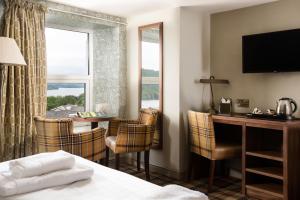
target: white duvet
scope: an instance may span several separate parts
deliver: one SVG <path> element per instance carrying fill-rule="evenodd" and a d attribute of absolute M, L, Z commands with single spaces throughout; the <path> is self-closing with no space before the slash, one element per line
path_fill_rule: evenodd
<path fill-rule="evenodd" d="M 29 193 L 7 197 L 0 197 L 1 200 L 102 200 L 106 199 L 111 200 L 118 199 L 127 200 L 133 200 L 150 199 L 146 197 L 159 197 L 165 196 L 167 191 L 162 190 L 162 187 L 159 186 L 119 171 L 114 170 L 79 157 L 75 156 L 76 162 L 92 167 L 94 170 L 94 174 L 91 179 L 77 182 L 68 185 L 60 186 Z M 8 170 L 8 162 L 0 163 L 0 173 Z M 206 195 L 199 195 L 199 200 L 207 200 Z M 183 199 L 189 199 L 188 197 Z"/>

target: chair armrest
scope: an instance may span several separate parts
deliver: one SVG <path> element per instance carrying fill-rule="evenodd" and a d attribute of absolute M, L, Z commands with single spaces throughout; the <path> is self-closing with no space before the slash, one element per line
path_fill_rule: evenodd
<path fill-rule="evenodd" d="M 83 137 L 85 135 L 93 134 L 95 136 L 105 135 L 106 131 L 106 129 L 98 127 L 96 128 L 95 128 L 89 131 L 84 131 L 76 133 L 73 133 L 72 136 L 73 138 L 75 134 L 76 136 L 74 137 L 79 137 L 77 136 Z"/>
<path fill-rule="evenodd" d="M 92 130 L 79 133 L 73 133 L 71 139 L 72 153 L 74 154 L 90 160 L 98 160 L 104 158 L 105 150 L 106 146 L 105 145 L 105 137 L 106 129 L 102 128 L 96 128 Z"/>
<path fill-rule="evenodd" d="M 121 123 L 119 127 L 119 128 L 116 140 L 116 150 L 115 148 L 116 153 L 140 152 L 141 151 L 149 150 L 152 143 L 153 135 L 155 130 L 153 126 L 149 125 L 137 124 L 133 124 Z"/>

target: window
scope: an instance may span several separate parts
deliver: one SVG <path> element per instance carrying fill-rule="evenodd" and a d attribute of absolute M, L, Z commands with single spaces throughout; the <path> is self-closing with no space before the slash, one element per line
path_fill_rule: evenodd
<path fill-rule="evenodd" d="M 85 89 L 85 84 L 81 83 L 48 83 L 47 98 L 47 109 L 49 113 L 49 117 L 58 117 L 54 114 L 58 114 L 60 116 L 66 116 L 75 112 L 81 112 L 85 110 L 85 98 L 86 94 Z"/>
<path fill-rule="evenodd" d="M 48 75 L 88 75 L 89 71 L 88 64 L 88 34 L 86 33 L 76 32 L 56 29 L 46 28 L 47 53 Z"/>
<path fill-rule="evenodd" d="M 47 55 L 48 77 L 47 100 L 47 117 L 66 117 L 79 111 L 83 111 L 90 110 L 91 92 L 90 92 L 92 81 L 92 76 L 90 68 L 89 49 L 90 48 L 89 41 L 89 33 L 71 31 L 51 28 L 46 28 L 46 39 Z"/>

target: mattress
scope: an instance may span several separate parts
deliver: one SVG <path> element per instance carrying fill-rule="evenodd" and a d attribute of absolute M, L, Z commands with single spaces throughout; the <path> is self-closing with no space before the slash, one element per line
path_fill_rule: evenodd
<path fill-rule="evenodd" d="M 76 162 L 84 164 L 89 166 L 94 169 L 94 174 L 91 179 L 77 182 L 72 184 L 51 188 L 29 193 L 7 197 L 0 197 L 1 200 L 81 200 L 120 199 L 131 199 L 129 200 L 142 199 L 147 195 L 155 192 L 161 188 L 161 187 L 130 175 L 95 163 L 76 156 Z M 0 173 L 8 170 L 8 162 L 0 163 Z"/>

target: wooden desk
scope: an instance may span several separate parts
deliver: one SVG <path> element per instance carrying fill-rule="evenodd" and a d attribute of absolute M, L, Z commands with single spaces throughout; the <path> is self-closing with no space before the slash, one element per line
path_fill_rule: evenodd
<path fill-rule="evenodd" d="M 100 122 L 109 121 L 113 120 L 115 117 L 99 117 L 87 118 L 76 117 L 72 118 L 73 121 L 80 122 L 90 122 L 91 124 L 91 128 L 93 129 L 98 127 L 98 123 Z"/>
<path fill-rule="evenodd" d="M 249 197 L 253 197 L 259 199 L 274 199 L 295 200 L 300 199 L 300 120 L 286 121 L 265 120 L 259 119 L 248 118 L 245 116 L 237 115 L 231 116 L 213 115 L 213 119 L 215 126 L 220 124 L 231 127 L 235 127 L 242 135 L 242 145 L 243 149 L 242 158 L 242 190 L 243 194 Z"/>

